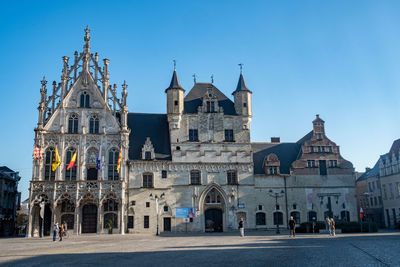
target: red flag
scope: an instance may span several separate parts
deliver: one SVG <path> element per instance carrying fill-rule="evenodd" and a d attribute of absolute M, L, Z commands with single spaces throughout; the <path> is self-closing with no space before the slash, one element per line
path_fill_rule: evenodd
<path fill-rule="evenodd" d="M 76 163 L 76 152 L 75 152 L 72 157 L 70 162 L 67 168 L 67 170 L 71 169 L 71 168 L 75 167 Z"/>
<path fill-rule="evenodd" d="M 122 156 L 122 147 L 119 152 L 119 154 L 117 166 L 117 173 L 121 172 L 120 171 L 120 167 Z"/>

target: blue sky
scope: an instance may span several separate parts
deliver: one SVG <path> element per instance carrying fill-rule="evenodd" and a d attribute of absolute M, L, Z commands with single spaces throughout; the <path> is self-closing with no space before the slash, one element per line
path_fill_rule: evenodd
<path fill-rule="evenodd" d="M 3 2 L 0 12 L 0 73 L 1 83 L 0 96 L 1 148 L 0 163 L 20 172 L 23 177 L 19 187 L 26 199 L 31 175 L 34 128 L 37 123 L 40 81 L 44 74 L 50 85 L 53 80 L 60 81 L 63 56 L 73 57 L 74 50 L 82 51 L 84 28 L 88 23 L 91 30 L 92 52 L 98 51 L 100 58 L 110 58 L 110 81 L 119 85 L 126 79 L 128 86 L 128 104 L 130 112 L 166 113 L 166 101 L 164 90 L 169 83 L 173 67 L 172 60 L 177 59 L 177 70 L 182 85 L 188 92 L 193 84 L 192 74 L 196 73 L 198 82 L 209 82 L 213 73 L 216 86 L 229 97 L 235 88 L 239 73 L 238 63 L 244 63 L 243 71 L 247 85 L 253 92 L 253 117 L 251 136 L 252 141 L 268 141 L 271 136 L 280 136 L 283 142 L 296 141 L 310 131 L 315 114 L 319 114 L 325 121 L 327 136 L 340 146 L 343 157 L 353 162 L 357 171 L 363 171 L 366 166 L 373 166 L 380 155 L 386 153 L 394 140 L 400 138 L 400 15 L 400 1 L 225 1 L 13 1 Z"/>

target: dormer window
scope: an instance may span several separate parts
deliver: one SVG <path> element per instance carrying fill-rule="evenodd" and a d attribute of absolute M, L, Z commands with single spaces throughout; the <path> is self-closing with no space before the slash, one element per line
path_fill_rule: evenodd
<path fill-rule="evenodd" d="M 264 170 L 266 174 L 271 175 L 279 175 L 280 173 L 280 162 L 276 154 L 272 153 L 271 152 L 264 160 Z"/>
<path fill-rule="evenodd" d="M 83 92 L 80 97 L 80 107 L 82 107 L 89 108 L 90 106 L 90 97 L 88 93 L 87 92 Z"/>
<path fill-rule="evenodd" d="M 154 148 L 151 142 L 149 137 L 147 137 L 145 143 L 142 148 L 142 159 L 145 160 L 153 160 L 155 159 L 155 155 Z"/>
<path fill-rule="evenodd" d="M 214 101 L 208 101 L 206 102 L 207 108 L 207 112 L 210 113 L 215 112 L 215 105 Z"/>

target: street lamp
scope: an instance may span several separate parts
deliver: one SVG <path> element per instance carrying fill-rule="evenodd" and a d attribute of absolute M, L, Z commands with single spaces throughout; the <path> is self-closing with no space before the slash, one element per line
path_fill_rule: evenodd
<path fill-rule="evenodd" d="M 271 189 L 269 190 L 269 194 L 271 197 L 275 197 L 276 210 L 277 210 L 278 204 L 278 198 L 283 197 L 284 191 L 284 190 L 279 191 L 281 192 L 273 192 L 273 190 Z M 276 220 L 276 228 L 277 226 L 276 234 L 280 234 L 279 227 L 279 222 L 277 218 Z"/>
<path fill-rule="evenodd" d="M 165 196 L 165 195 L 163 192 L 159 197 L 156 193 L 154 197 L 154 198 L 156 206 L 156 218 L 157 222 L 156 229 L 156 234 L 158 237 L 159 233 L 159 199 L 163 199 Z M 153 199 L 153 195 L 152 193 L 148 196 L 152 199 Z"/>

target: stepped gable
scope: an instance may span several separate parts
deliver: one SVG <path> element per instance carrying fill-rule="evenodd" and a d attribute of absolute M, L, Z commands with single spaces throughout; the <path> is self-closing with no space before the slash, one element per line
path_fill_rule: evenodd
<path fill-rule="evenodd" d="M 217 98 L 219 107 L 222 107 L 225 115 L 237 115 L 235 110 L 234 103 L 218 89 L 211 83 L 196 83 L 184 99 L 184 113 L 194 114 L 198 112 L 198 107 L 202 105 L 202 97 L 206 94 L 208 87 L 212 87 L 214 93 Z"/>
<path fill-rule="evenodd" d="M 170 138 L 169 133 L 169 129 L 168 122 L 166 114 L 154 114 L 132 113 L 128 113 L 128 126 L 131 130 L 129 138 L 130 147 L 129 148 L 129 160 L 142 160 L 141 155 L 141 150 L 148 136 L 154 147 L 156 160 L 171 160 Z"/>

